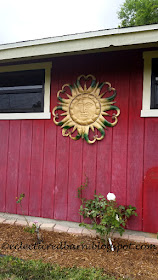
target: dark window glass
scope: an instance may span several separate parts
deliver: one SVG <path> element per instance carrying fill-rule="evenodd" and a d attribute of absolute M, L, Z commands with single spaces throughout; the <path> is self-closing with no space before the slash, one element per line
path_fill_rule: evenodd
<path fill-rule="evenodd" d="M 150 108 L 153 109 L 158 109 L 158 59 L 156 58 L 154 59 L 152 59 L 152 73 L 151 88 L 151 104 Z"/>
<path fill-rule="evenodd" d="M 27 71 L 20 71 L 0 73 L 0 113 L 10 113 L 17 112 L 15 113 L 28 112 L 44 112 L 44 92 L 45 74 L 45 70 L 31 70 Z"/>

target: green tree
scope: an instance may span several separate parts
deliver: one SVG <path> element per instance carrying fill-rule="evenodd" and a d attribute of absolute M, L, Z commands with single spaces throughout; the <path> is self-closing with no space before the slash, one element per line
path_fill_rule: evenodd
<path fill-rule="evenodd" d="M 138 26 L 142 25 L 153 24 L 158 23 L 158 0 L 126 0 L 122 6 L 121 7 L 119 12 L 118 13 L 118 17 L 121 21 L 121 25 L 118 27 L 125 27 Z"/>

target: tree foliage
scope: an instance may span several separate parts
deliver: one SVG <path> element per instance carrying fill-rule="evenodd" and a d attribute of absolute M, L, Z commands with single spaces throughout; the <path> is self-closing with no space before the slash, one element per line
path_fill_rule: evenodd
<path fill-rule="evenodd" d="M 119 12 L 118 13 L 118 17 L 121 21 L 121 23 L 120 27 L 127 27 L 145 25 L 150 24 L 154 24 L 158 23 L 158 0 L 125 0 L 124 4 L 121 7 Z"/>

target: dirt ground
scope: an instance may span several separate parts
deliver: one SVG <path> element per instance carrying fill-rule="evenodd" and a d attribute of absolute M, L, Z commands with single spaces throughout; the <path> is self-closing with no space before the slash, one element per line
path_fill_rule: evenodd
<path fill-rule="evenodd" d="M 36 237 L 36 235 L 25 232 L 23 226 L 13 226 L 5 224 L 0 224 L 0 254 L 11 255 L 26 260 L 30 259 L 41 260 L 44 262 L 48 262 L 52 264 L 58 264 L 63 267 L 70 267 L 74 266 L 79 267 L 90 267 L 103 268 L 108 275 L 112 275 L 118 278 L 121 276 L 125 278 L 146 280 L 151 279 L 158 280 L 158 247 L 150 244 L 129 242 L 130 241 L 119 239 L 114 239 L 113 244 L 115 249 L 113 253 L 109 246 L 104 245 L 99 237 L 93 238 L 86 236 L 79 236 L 61 233 L 41 231 L 42 239 L 42 243 L 38 244 Z"/>

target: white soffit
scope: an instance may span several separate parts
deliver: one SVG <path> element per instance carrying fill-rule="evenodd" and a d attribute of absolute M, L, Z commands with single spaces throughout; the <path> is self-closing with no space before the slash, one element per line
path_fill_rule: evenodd
<path fill-rule="evenodd" d="M 157 43 L 158 41 L 158 24 L 153 24 L 155 25 L 150 25 L 135 27 L 104 30 L 71 35 L 59 36 L 57 37 L 41 39 L 23 42 L 0 45 L 0 61 L 13 59 L 28 58 L 35 58 L 41 56 L 47 56 L 52 55 L 56 56 L 61 55 L 65 53 L 69 53 L 87 51 L 93 51 L 101 49 L 110 48 L 111 46 L 118 47 L 125 47 L 144 44 Z"/>

